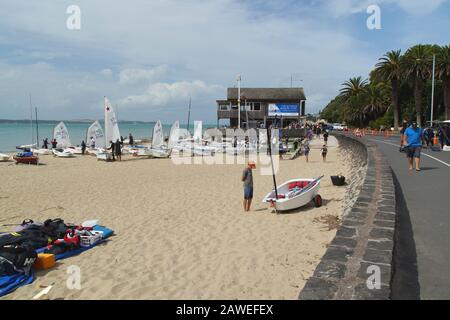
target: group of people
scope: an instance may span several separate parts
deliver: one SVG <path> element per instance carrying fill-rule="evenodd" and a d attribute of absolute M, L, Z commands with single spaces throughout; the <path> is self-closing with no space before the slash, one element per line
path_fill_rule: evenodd
<path fill-rule="evenodd" d="M 431 126 L 423 129 L 418 126 L 416 122 L 408 122 L 408 120 L 404 120 L 400 131 L 401 135 L 400 142 L 400 150 L 406 152 L 409 165 L 409 170 L 412 170 L 421 171 L 420 163 L 422 146 L 426 145 L 427 147 L 434 146 L 435 131 Z M 437 134 L 442 148 L 450 143 L 449 136 L 450 138 L 450 131 L 447 124 L 438 128 Z"/>
<path fill-rule="evenodd" d="M 48 138 L 47 138 L 43 139 L 43 141 L 42 148 L 44 149 L 48 149 L 49 143 Z M 53 139 L 50 141 L 50 145 L 51 144 L 53 149 L 56 149 L 57 147 L 57 140 L 55 139 Z"/>
<path fill-rule="evenodd" d="M 113 162 L 117 158 L 121 162 L 122 148 L 125 140 L 122 136 L 114 142 L 110 140 L 109 143 L 110 144 L 107 150 L 111 150 Z M 81 147 L 82 155 L 85 155 L 87 147 L 86 141 L 82 140 Z M 95 150 L 96 146 L 96 139 L 91 136 L 90 139 L 90 148 Z M 48 138 L 44 138 L 42 148 L 47 149 L 49 144 Z M 53 149 L 57 149 L 57 141 L 58 140 L 54 139 L 50 141 Z M 130 132 L 129 137 L 129 145 L 134 145 L 134 137 Z"/>
<path fill-rule="evenodd" d="M 309 155 L 311 150 L 310 146 L 309 141 L 311 141 L 313 137 L 313 132 L 317 134 L 319 139 L 320 138 L 320 134 L 322 130 L 319 126 L 315 126 L 312 130 L 310 127 L 307 132 L 305 141 L 303 145 L 303 152 L 305 156 L 306 162 L 309 162 Z M 323 160 L 323 162 L 326 162 L 326 159 L 328 151 L 328 146 L 327 148 L 328 142 L 329 134 L 327 130 L 323 130 L 323 137 L 324 143 L 321 149 L 320 150 Z"/>

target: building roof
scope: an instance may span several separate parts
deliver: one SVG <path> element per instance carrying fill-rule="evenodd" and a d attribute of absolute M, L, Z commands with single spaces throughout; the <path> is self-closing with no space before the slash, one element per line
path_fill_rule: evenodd
<path fill-rule="evenodd" d="M 306 100 L 303 88 L 241 88 L 241 97 L 244 97 L 249 100 L 291 100 L 293 101 Z M 228 100 L 238 100 L 238 88 L 228 88 L 227 93 Z"/>

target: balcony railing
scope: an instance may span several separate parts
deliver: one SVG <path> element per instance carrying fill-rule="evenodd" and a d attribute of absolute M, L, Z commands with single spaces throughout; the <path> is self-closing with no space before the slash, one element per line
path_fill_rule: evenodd
<path fill-rule="evenodd" d="M 238 118 L 238 110 L 234 109 L 232 110 L 218 110 L 218 118 L 221 119 L 234 118 Z M 265 114 L 263 110 L 258 110 L 260 111 L 247 111 L 249 118 L 255 119 L 264 119 Z M 246 111 L 241 111 L 241 117 L 244 119 L 246 116 Z"/>

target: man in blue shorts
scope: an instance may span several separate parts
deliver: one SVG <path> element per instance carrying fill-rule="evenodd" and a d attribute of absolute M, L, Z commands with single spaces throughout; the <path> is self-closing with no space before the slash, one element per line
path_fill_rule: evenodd
<path fill-rule="evenodd" d="M 424 143 L 423 133 L 422 129 L 417 126 L 417 123 L 414 123 L 404 131 L 404 145 L 407 149 L 407 157 L 409 161 L 409 170 L 413 170 L 413 159 L 415 159 L 415 163 L 416 171 L 421 171 L 420 166 L 420 160 L 422 144 Z"/>
<path fill-rule="evenodd" d="M 255 162 L 253 161 L 248 161 L 248 165 L 246 169 L 243 172 L 243 174 L 241 180 L 243 181 L 244 191 L 244 202 L 243 200 L 244 211 L 249 212 L 250 210 L 251 204 L 253 197 L 253 179 L 252 170 L 256 168 Z"/>

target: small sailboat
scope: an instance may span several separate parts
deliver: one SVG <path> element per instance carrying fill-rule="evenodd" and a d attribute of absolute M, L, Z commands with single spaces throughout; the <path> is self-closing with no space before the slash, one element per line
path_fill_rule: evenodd
<path fill-rule="evenodd" d="M 10 161 L 10 157 L 11 158 L 9 155 L 0 153 L 0 162 L 6 162 Z"/>
<path fill-rule="evenodd" d="M 16 164 L 27 164 L 38 165 L 39 163 L 39 158 L 38 156 L 33 154 L 30 150 L 25 148 L 24 150 L 23 148 L 23 152 L 20 152 L 13 156 L 13 158 L 16 162 Z"/>
<path fill-rule="evenodd" d="M 171 149 L 168 148 L 164 143 L 164 139 L 161 121 L 159 120 L 158 120 L 155 125 L 153 131 L 152 144 L 150 150 L 152 157 L 159 158 L 167 158 L 169 157 L 171 153 Z"/>
<path fill-rule="evenodd" d="M 54 128 L 53 133 L 53 137 L 57 142 L 57 148 L 59 148 L 63 149 L 68 148 L 72 146 L 68 130 L 64 122 L 61 122 Z"/>
<path fill-rule="evenodd" d="M 107 97 L 104 97 L 105 126 L 104 148 L 108 145 L 110 141 L 114 142 L 121 138 L 121 137 L 118 125 L 118 120 L 114 109 Z M 112 159 L 112 154 L 105 149 L 100 149 L 96 154 L 98 160 L 108 161 Z"/>
<path fill-rule="evenodd" d="M 49 149 L 43 148 L 39 148 L 39 128 L 38 119 L 37 108 L 35 108 L 35 114 L 36 132 L 36 143 L 32 148 L 31 146 L 31 151 L 35 154 L 44 155 L 48 155 L 52 154 L 52 151 Z M 30 98 L 30 108 L 31 106 L 31 96 Z"/>
<path fill-rule="evenodd" d="M 276 208 L 277 211 L 287 211 L 299 208 L 306 205 L 312 201 L 314 201 L 315 206 L 319 208 L 322 204 L 321 196 L 318 194 L 320 187 L 320 182 L 322 177 L 315 179 L 295 179 L 287 181 L 277 188 L 277 195 L 275 195 L 275 190 L 264 196 L 263 203 L 273 204 Z"/>
<path fill-rule="evenodd" d="M 323 176 L 316 179 L 293 179 L 286 182 L 279 186 L 277 186 L 275 173 L 273 164 L 272 151 L 272 146 L 279 146 L 278 140 L 272 132 L 274 130 L 267 130 L 268 138 L 268 149 L 271 162 L 274 187 L 272 191 L 267 194 L 261 202 L 270 204 L 277 212 L 293 210 L 301 207 L 313 201 L 316 207 L 322 206 L 322 197 L 318 194 L 321 180 Z"/>
<path fill-rule="evenodd" d="M 52 149 L 54 156 L 61 158 L 70 158 L 74 157 L 74 154 L 70 152 L 66 151 L 66 149 L 62 149 L 58 148 L 56 149 Z"/>

